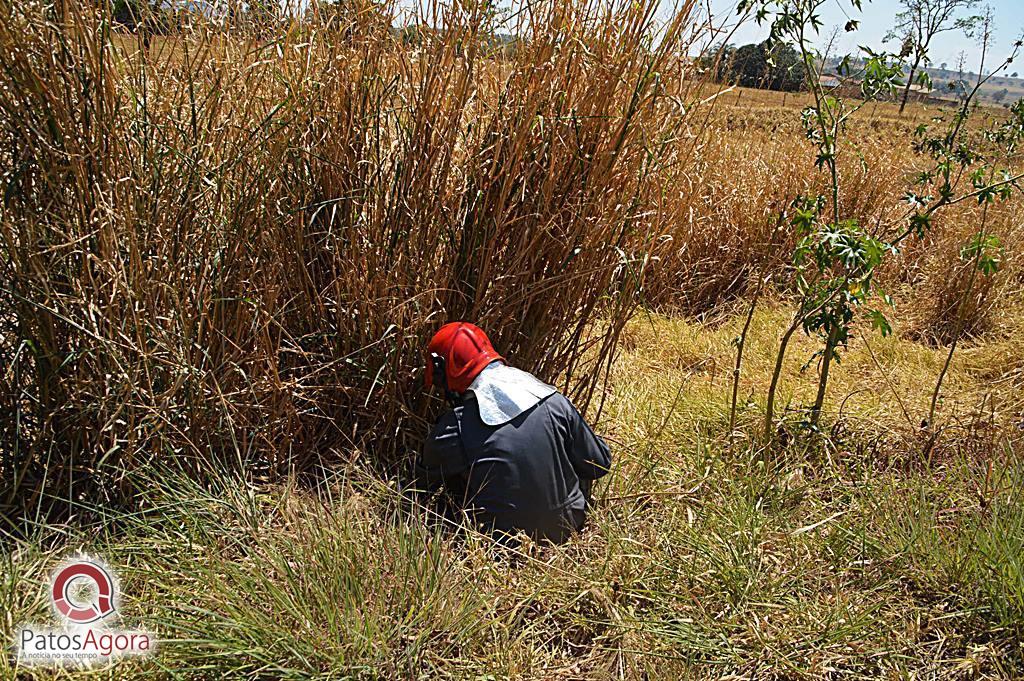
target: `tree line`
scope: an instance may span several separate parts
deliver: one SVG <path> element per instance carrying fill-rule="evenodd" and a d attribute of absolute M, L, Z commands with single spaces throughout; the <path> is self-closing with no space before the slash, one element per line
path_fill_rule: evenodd
<path fill-rule="evenodd" d="M 761 43 L 738 46 L 728 44 L 711 51 L 708 57 L 703 57 L 701 66 L 711 72 L 716 81 L 748 87 L 791 92 L 804 89 L 805 81 L 805 73 L 799 53 L 793 46 L 786 43 L 770 46 L 767 40 Z"/>

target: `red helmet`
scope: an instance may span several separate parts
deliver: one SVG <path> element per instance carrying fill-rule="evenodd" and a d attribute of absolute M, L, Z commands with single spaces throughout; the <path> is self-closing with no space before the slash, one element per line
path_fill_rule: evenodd
<path fill-rule="evenodd" d="M 504 360 L 494 349 L 490 341 L 482 329 L 467 322 L 453 322 L 444 325 L 432 338 L 427 349 L 428 361 L 425 382 L 428 389 L 433 385 L 433 369 L 429 359 L 431 354 L 436 354 L 444 358 L 449 389 L 461 393 L 467 390 L 474 379 L 487 365 L 496 360 Z"/>

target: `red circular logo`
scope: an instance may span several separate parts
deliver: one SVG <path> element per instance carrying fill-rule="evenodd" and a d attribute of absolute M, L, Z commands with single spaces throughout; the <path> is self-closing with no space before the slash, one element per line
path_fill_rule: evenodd
<path fill-rule="evenodd" d="M 69 564 L 58 571 L 53 580 L 51 594 L 56 610 L 70 621 L 81 624 L 92 622 L 107 616 L 114 611 L 114 596 L 115 592 L 113 580 L 103 567 L 87 560 L 79 560 Z M 72 587 L 90 586 L 96 594 L 92 602 L 85 602 L 72 591 Z"/>

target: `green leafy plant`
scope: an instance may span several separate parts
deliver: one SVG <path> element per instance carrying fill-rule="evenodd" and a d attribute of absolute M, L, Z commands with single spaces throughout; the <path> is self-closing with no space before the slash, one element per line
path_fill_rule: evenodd
<path fill-rule="evenodd" d="M 983 207 L 980 228 L 961 250 L 961 260 L 973 263 L 956 314 L 956 325 L 948 353 L 935 385 L 925 426 L 932 433 L 925 450 L 930 450 L 937 436 L 935 417 L 942 386 L 963 331 L 965 307 L 974 290 L 978 275 L 991 276 L 999 270 L 1002 249 L 999 237 L 987 231 L 989 210 L 994 203 L 1008 200 L 1015 190 L 1020 191 L 1024 172 L 1013 172 L 1010 166 L 1024 140 L 1024 100 L 1010 106 L 1008 118 L 978 136 L 972 134 L 967 125 L 974 110 L 973 103 L 982 86 L 1014 61 L 1024 43 L 1019 38 L 1014 44 L 1011 54 L 997 67 L 984 76 L 984 61 L 991 35 L 992 20 L 990 11 L 982 25 L 982 61 L 978 78 L 946 125 L 935 134 L 927 124 L 920 125 L 915 132 L 917 150 L 933 158 L 932 167 L 920 173 L 916 180 L 918 191 L 907 191 L 906 200 L 911 207 L 904 231 L 893 241 L 898 243 L 911 235 L 922 236 L 931 228 L 933 215 L 942 208 L 973 199 Z M 960 189 L 965 183 L 969 188 Z"/>
<path fill-rule="evenodd" d="M 851 117 L 869 101 L 892 97 L 903 84 L 902 57 L 864 48 L 860 71 L 854 75 L 852 57 L 843 58 L 839 68 L 840 76 L 859 79 L 861 100 L 849 101 L 827 92 L 819 79 L 822 60 L 809 41 L 820 29 L 822 0 L 748 0 L 739 4 L 741 13 L 754 8 L 757 21 L 770 23 L 772 41 L 790 41 L 800 50 L 813 102 L 800 114 L 807 138 L 815 145 L 815 165 L 829 177 L 829 195 L 800 196 L 791 204 L 790 222 L 798 239 L 792 261 L 798 304 L 790 324 L 783 333 L 767 395 L 763 435 L 769 440 L 773 435 L 776 394 L 789 341 L 798 329 L 820 338 L 824 346 L 811 359 L 819 359 L 818 388 L 807 422 L 812 429 L 817 429 L 826 393 L 831 362 L 840 360 L 840 349 L 847 345 L 858 308 L 864 308 L 873 328 L 886 336 L 892 330 L 883 310 L 892 305 L 891 298 L 877 287 L 873 277 L 886 256 L 910 236 L 922 237 L 931 227 L 933 214 L 942 208 L 977 196 L 979 202 L 1007 198 L 1021 176 L 997 170 L 993 160 L 986 156 L 977 139 L 968 134 L 966 124 L 973 111 L 972 103 L 987 78 L 979 76 L 977 85 L 969 91 L 943 133 L 933 137 L 927 124 L 917 128 L 918 150 L 932 155 L 934 166 L 918 175 L 917 185 L 923 189 L 938 187 L 938 197 L 924 190 L 907 192 L 906 199 L 912 209 L 894 225 L 876 225 L 870 230 L 857 215 L 844 213 L 838 158 L 847 140 L 843 137 Z M 1019 143 L 1018 125 L 1012 120 L 986 137 L 988 145 L 1002 149 L 1004 154 Z M 983 31 L 983 56 L 991 34 L 989 20 Z M 994 73 L 1011 63 L 1020 45 L 1019 40 L 1013 53 Z M 851 0 L 852 9 L 861 10 L 861 0 Z M 961 189 L 964 179 L 970 180 L 971 189 Z M 878 299 L 885 305 L 868 306 Z M 852 20 L 847 28 L 857 28 Z"/>
<path fill-rule="evenodd" d="M 809 416 L 810 426 L 817 427 L 826 391 L 830 366 L 848 340 L 856 309 L 872 298 L 874 274 L 890 247 L 867 230 L 856 217 L 842 213 L 842 189 L 838 161 L 846 127 L 852 116 L 868 102 L 893 93 L 900 83 L 901 65 L 890 55 L 863 48 L 864 57 L 862 69 L 854 74 L 852 57 L 843 58 L 839 71 L 842 77 L 859 79 L 862 100 L 850 102 L 827 91 L 820 81 L 820 65 L 824 61 L 809 41 L 822 24 L 819 12 L 824 3 L 820 0 L 752 0 L 740 4 L 740 12 L 755 7 L 757 21 L 770 23 L 772 41 L 789 41 L 799 50 L 813 102 L 802 111 L 801 118 L 806 136 L 816 147 L 815 165 L 828 175 L 829 195 L 800 196 L 793 202 L 790 222 L 799 240 L 792 259 L 795 284 L 799 299 L 796 312 L 782 336 L 768 393 L 764 429 L 766 438 L 770 438 L 774 425 L 774 407 L 784 359 L 793 334 L 799 329 L 822 338 L 818 391 Z M 889 325 L 881 311 L 872 310 L 875 325 L 888 332 Z M 862 3 L 853 0 L 852 7 L 859 10 Z M 856 22 L 851 22 L 847 28 L 856 29 Z"/>

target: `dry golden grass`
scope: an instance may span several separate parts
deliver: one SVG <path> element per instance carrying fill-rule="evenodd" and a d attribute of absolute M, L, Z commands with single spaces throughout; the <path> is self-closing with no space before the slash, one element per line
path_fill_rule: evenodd
<path fill-rule="evenodd" d="M 53 501 L 128 493 L 122 473 L 165 457 L 197 470 L 211 460 L 239 466 L 264 479 L 368 453 L 377 463 L 405 456 L 417 447 L 427 405 L 421 388 L 424 342 L 441 323 L 467 317 L 487 328 L 497 345 L 548 380 L 557 378 L 583 407 L 600 382 L 620 330 L 635 308 L 649 244 L 662 220 L 665 145 L 689 120 L 667 94 L 685 91 L 680 54 L 690 5 L 685 3 L 652 45 L 654 2 L 608 9 L 595 2 L 541 4 L 518 16 L 517 32 L 534 36 L 501 61 L 487 48 L 488 16 L 482 8 L 431 7 L 438 28 L 407 45 L 392 28 L 392 7 L 353 7 L 329 23 L 288 24 L 275 33 L 228 33 L 203 23 L 146 43 L 113 34 L 95 4 L 4 4 L 0 28 L 0 111 L 5 197 L 0 219 L 0 455 L 5 485 L 0 502 L 12 508 L 36 506 L 45 487 Z"/>
<path fill-rule="evenodd" d="M 808 96 L 719 88 L 700 82 L 676 54 L 686 48 L 687 4 L 652 50 L 640 47 L 654 27 L 649 5 L 622 7 L 611 14 L 583 2 L 572 6 L 545 5 L 520 16 L 518 29 L 537 36 L 500 55 L 487 47 L 484 15 L 437 5 L 439 31 L 424 31 L 410 44 L 393 31 L 387 7 L 337 15 L 330 24 L 290 24 L 275 34 L 230 32 L 201 24 L 149 40 L 110 32 L 98 12 L 71 3 L 63 16 L 40 5 L 5 5 L 3 71 L 0 123 L 8 161 L 0 220 L 3 313 L 0 318 L 3 500 L 11 509 L 37 506 L 44 484 L 56 500 L 131 493 L 125 473 L 163 456 L 198 471 L 214 460 L 242 466 L 261 480 L 367 454 L 375 461 L 402 459 L 416 449 L 429 407 L 420 389 L 423 340 L 444 320 L 468 316 L 488 329 L 498 346 L 547 379 L 557 379 L 582 407 L 595 395 L 624 325 L 638 307 L 714 316 L 758 277 L 772 277 L 769 298 L 786 298 L 794 234 L 784 214 L 797 196 L 818 194 L 826 185 L 796 115 Z M 965 202 L 939 215 L 933 231 L 889 260 L 881 281 L 897 300 L 903 333 L 929 343 L 946 343 L 955 335 L 1012 334 L 1015 323 L 1002 321 L 1024 288 L 1018 197 L 991 215 L 990 228 L 1004 243 L 1003 267 L 962 300 L 969 267 L 959 252 L 978 224 L 979 209 Z M 941 112 L 917 105 L 902 119 L 884 102 L 860 111 L 840 159 L 843 213 L 882 230 L 902 229 L 903 197 L 913 173 L 928 164 L 910 145 L 914 127 Z M 999 113 L 985 110 L 974 119 L 980 129 Z"/>
<path fill-rule="evenodd" d="M 954 425 L 931 461 L 922 460 L 903 408 L 915 419 L 926 413 L 928 391 L 944 353 L 896 335 L 855 346 L 835 371 L 828 440 L 767 453 L 742 437 L 732 450 L 727 446 L 728 372 L 742 316 L 715 325 L 655 316 L 628 324 L 599 430 L 611 439 L 616 459 L 584 534 L 563 546 L 502 554 L 484 536 L 447 532 L 403 505 L 394 485 L 352 469 L 309 490 L 297 485 L 255 486 L 228 475 L 200 484 L 157 470 L 142 497 L 150 511 L 71 531 L 68 539 L 43 526 L 0 562 L 1 635 L 10 638 L 21 621 L 47 621 L 46 570 L 68 546 L 100 552 L 118 570 L 123 584 L 122 615 L 132 626 L 158 628 L 163 639 L 156 658 L 98 670 L 118 677 L 411 678 L 631 679 L 753 677 L 768 679 L 960 678 L 1019 678 L 1024 662 L 1019 643 L 1024 619 L 1024 582 L 1019 545 L 1024 533 L 1019 438 L 1005 437 L 1011 391 L 980 371 L 1000 356 L 1024 359 L 1020 346 L 1006 342 L 966 351 L 951 373 L 942 412 Z M 751 436 L 759 428 L 759 401 L 771 371 L 776 337 L 791 311 L 766 307 L 752 321 L 740 425 Z M 794 409 L 813 398 L 813 382 L 798 370 L 815 344 L 798 340 L 781 390 Z M 26 672 L 3 657 L 0 672 Z M 64 677 L 44 670 L 38 678 Z"/>
<path fill-rule="evenodd" d="M 652 45 L 654 1 L 613 6 L 582 0 L 534 5 L 518 18 L 535 38 L 499 55 L 482 38 L 491 27 L 479 7 L 435 5 L 437 29 L 403 43 L 384 7 L 356 4 L 332 21 L 232 33 L 202 25 L 148 41 L 107 32 L 92 4 L 63 3 L 67 14 L 29 2 L 0 5 L 0 341 L 0 467 L 4 549 L 0 554 L 0 633 L 8 641 L 18 623 L 47 618 L 44 582 L 55 559 L 72 548 L 100 551 L 122 574 L 126 623 L 158 629 L 164 641 L 156 658 L 97 670 L 99 676 L 302 678 L 1019 678 L 1024 671 L 1024 519 L 1020 429 L 1024 423 L 1024 236 L 1019 195 L 989 214 L 988 229 L 1003 241 L 1001 269 L 964 296 L 969 266 L 960 251 L 980 224 L 980 208 L 965 201 L 942 213 L 929 233 L 889 259 L 879 280 L 895 297 L 894 334 L 882 339 L 861 319 L 832 376 L 820 433 L 803 424 L 814 390 L 816 340 L 797 334 L 783 366 L 777 440 L 766 444 L 759 427 L 781 332 L 790 321 L 792 228 L 782 215 L 794 199 L 825 187 L 798 119 L 807 96 L 734 89 L 717 97 L 675 55 L 686 48 L 687 4 Z M 514 363 L 559 381 L 608 436 L 616 458 L 585 533 L 564 546 L 499 555 L 488 538 L 439 528 L 401 498 L 383 463 L 412 456 L 437 405 L 421 394 L 421 347 L 436 326 L 455 316 L 477 320 Z M 926 161 L 912 147 L 912 131 L 939 111 L 872 103 L 857 115 L 839 161 L 845 214 L 883 230 L 901 225 L 903 192 Z M 769 275 L 772 282 L 752 317 L 740 377 L 737 429 L 728 427 L 733 360 L 754 280 Z M 938 405 L 938 438 L 921 427 L 951 337 L 963 335 Z M 62 525 L 37 522 L 36 511 L 51 506 Z M 0 674 L 28 674 L 4 655 Z M 984 129 L 999 113 L 983 110 L 973 124 Z"/>
<path fill-rule="evenodd" d="M 828 178 L 814 166 L 814 148 L 804 137 L 798 114 L 810 95 L 739 89 L 725 91 L 698 115 L 707 125 L 688 142 L 689 162 L 665 200 L 669 206 L 643 292 L 647 305 L 662 309 L 705 314 L 744 291 L 757 274 L 783 276 L 794 244 L 793 230 L 783 216 L 796 198 L 824 192 Z M 1000 273 L 977 283 L 974 302 L 961 308 L 959 303 L 971 265 L 961 258 L 961 250 L 980 225 L 982 208 L 967 201 L 937 215 L 935 228 L 923 239 L 909 241 L 885 266 L 881 279 L 882 286 L 906 304 L 901 307 L 914 321 L 904 331 L 928 342 L 948 343 L 958 325 L 970 335 L 1007 327 L 998 321 L 1003 307 L 1020 297 L 1024 271 L 1020 260 L 1024 235 L 1018 216 L 1024 205 L 1019 193 L 991 213 L 988 228 L 1005 246 Z M 950 109 L 914 104 L 901 119 L 894 104 L 870 103 L 855 116 L 840 158 L 843 213 L 883 233 L 902 230 L 907 212 L 903 198 L 917 173 L 929 166 L 929 160 L 913 149 L 914 128 L 951 114 Z M 980 109 L 970 122 L 974 129 L 981 131 L 1004 119 L 1005 114 L 996 109 Z M 699 91 L 706 99 L 715 93 L 706 86 Z M 964 324 L 957 320 L 959 311 L 965 315 Z"/>
<path fill-rule="evenodd" d="M 1021 677 L 1024 594 L 1021 428 L 1024 424 L 1024 230 L 1020 194 L 989 212 L 985 228 L 1002 242 L 999 272 L 973 279 L 961 251 L 980 226 L 981 208 L 964 201 L 939 214 L 931 231 L 890 257 L 878 279 L 895 298 L 894 334 L 882 339 L 860 320 L 831 378 L 820 432 L 803 423 L 814 392 L 816 339 L 797 335 L 780 375 L 778 438 L 767 444 L 759 434 L 780 334 L 791 318 L 793 230 L 785 215 L 794 200 L 826 187 L 798 116 L 809 95 L 716 89 L 688 69 L 688 2 L 662 28 L 652 24 L 657 2 L 531 4 L 513 29 L 532 37 L 500 53 L 486 39 L 493 17 L 475 5 L 431 5 L 433 29 L 413 39 L 392 30 L 393 7 L 355 3 L 327 22 L 231 31 L 200 23 L 150 40 L 111 32 L 93 2 L 0 5 L 0 535 L 0 633 L 47 614 L 42 585 L 56 556 L 79 546 L 108 555 L 125 579 L 125 617 L 167 638 L 156 658 L 96 674 L 284 678 L 904 678 Z M 514 363 L 559 383 L 611 439 L 616 458 L 586 532 L 566 546 L 498 556 L 486 538 L 438 527 L 399 496 L 387 466 L 411 458 L 437 405 L 421 391 L 423 342 L 438 325 L 455 317 L 472 317 Z M 901 118 L 892 103 L 859 111 L 841 153 L 842 213 L 885 234 L 903 227 L 904 192 L 929 161 L 913 150 L 912 130 L 943 112 L 916 104 Z M 770 278 L 746 336 L 735 431 L 728 426 L 735 344 L 757 279 Z M 950 340 L 963 336 L 938 401 L 938 429 L 922 429 Z M 972 121 L 977 132 L 999 119 L 1000 111 L 981 110 Z M 0 673 L 24 673 L 5 655 Z"/>

